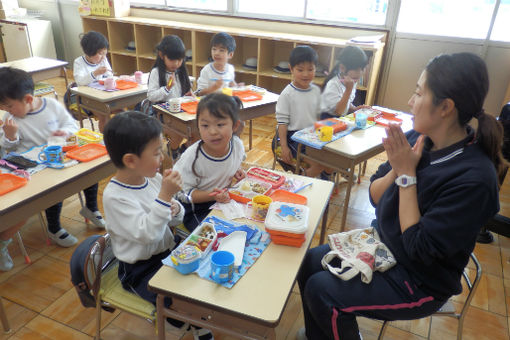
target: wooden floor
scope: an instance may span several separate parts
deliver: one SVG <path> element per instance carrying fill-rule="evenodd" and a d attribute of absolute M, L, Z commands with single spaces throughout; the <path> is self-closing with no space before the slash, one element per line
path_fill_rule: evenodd
<path fill-rule="evenodd" d="M 0 335 L 0 339 L 91 339 L 94 332 L 94 309 L 83 309 L 70 281 L 69 262 L 74 248 L 63 248 L 53 245 L 47 245 L 43 240 L 43 232 L 36 217 L 32 217 L 22 230 L 22 236 L 33 263 L 27 266 L 15 241 L 8 247 L 16 266 L 10 272 L 0 272 L 0 291 L 13 330 L 12 334 Z M 495 241 L 488 245 L 476 245 L 475 253 L 483 266 L 483 277 L 467 315 L 464 328 L 464 339 L 509 339 L 510 311 L 510 239 L 495 235 Z M 457 320 L 445 317 L 435 317 L 413 321 L 391 323 L 384 339 L 425 339 L 430 334 L 430 339 L 455 339 Z M 117 312 L 112 314 L 103 312 L 103 339 L 155 339 L 154 327 L 140 318 Z M 368 226 L 374 215 L 374 211 L 368 200 L 368 178 L 384 159 L 384 154 L 369 160 L 366 174 L 358 185 L 353 188 L 347 221 L 347 229 Z M 246 166 L 256 165 L 270 168 L 273 159 L 270 150 L 270 142 L 274 129 L 274 117 L 255 119 L 254 126 L 254 148 L 247 152 Z M 295 287 L 277 330 L 277 339 L 294 339 L 297 331 L 303 324 L 299 292 Z M 88 229 L 79 213 L 79 202 L 76 195 L 65 200 L 62 215 L 62 225 L 81 241 L 99 231 Z M 344 193 L 343 186 L 339 187 L 338 194 L 332 197 L 328 225 L 328 233 L 338 231 Z M 359 317 L 360 330 L 365 340 L 376 339 L 381 323 Z M 503 185 L 501 196 L 503 214 L 510 216 L 510 182 Z M 62 79 L 53 79 L 49 82 L 56 84 L 60 97 L 64 91 Z M 232 339 L 216 333 L 215 339 Z M 243 135 L 244 146 L 248 145 L 247 135 Z M 169 333 L 168 339 L 178 339 Z M 193 339 L 189 333 L 183 339 Z M 313 245 L 319 242 L 316 234 Z M 106 180 L 100 182 L 103 189 Z M 462 301 L 462 294 L 456 300 Z"/>

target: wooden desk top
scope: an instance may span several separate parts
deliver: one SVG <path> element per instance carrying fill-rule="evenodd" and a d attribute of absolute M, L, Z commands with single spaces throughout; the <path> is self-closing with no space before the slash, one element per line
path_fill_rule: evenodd
<path fill-rule="evenodd" d="M 0 231 L 8 227 L 13 224 L 15 219 L 22 220 L 29 217 L 38 211 L 28 213 L 25 206 L 41 199 L 54 192 L 66 188 L 65 193 L 61 200 L 93 184 L 104 177 L 103 173 L 114 173 L 114 167 L 108 155 L 107 155 L 88 162 L 80 163 L 72 167 L 61 169 L 57 169 L 47 168 L 34 174 L 25 186 L 12 191 L 4 195 L 0 196 L 0 214 L 2 222 L 0 225 Z M 91 178 L 83 188 L 76 187 L 82 184 L 77 182 L 88 176 L 96 177 L 95 172 L 101 172 L 100 178 Z M 2 223 L 7 220 L 12 223 Z M 54 204 L 60 200 L 55 200 Z M 43 208 L 47 208 L 50 204 Z"/>
<path fill-rule="evenodd" d="M 333 187 L 333 182 L 325 181 L 301 176 L 305 183 L 313 182 L 312 186 L 303 190 L 299 193 L 307 197 L 310 209 L 309 224 L 305 243 L 299 248 L 280 245 L 270 244 L 255 263 L 239 281 L 230 289 L 201 278 L 194 274 L 186 275 L 179 274 L 174 268 L 163 266 L 149 282 L 149 286 L 156 291 L 209 307 L 214 309 L 242 315 L 244 317 L 257 320 L 264 324 L 274 326 L 278 323 L 292 288 L 300 266 L 329 200 Z M 221 216 L 221 211 L 214 211 L 214 214 Z M 256 224 L 256 223 L 247 219 L 247 223 Z M 263 224 L 257 225 L 263 229 Z M 294 177 L 297 175 L 284 174 Z"/>
<path fill-rule="evenodd" d="M 73 93 L 105 103 L 105 102 L 109 102 L 134 95 L 142 94 L 147 92 L 147 85 L 139 84 L 136 88 L 114 91 L 105 91 L 97 89 L 87 86 L 81 86 L 70 88 Z"/>
<path fill-rule="evenodd" d="M 280 95 L 267 91 L 263 96 L 262 100 L 253 101 L 247 102 L 243 102 L 243 107 L 240 111 L 253 108 L 264 105 L 276 103 Z M 153 107 L 157 110 L 165 113 L 177 118 L 178 119 L 186 122 L 195 120 L 196 115 L 187 113 L 186 112 L 174 113 L 161 108 L 157 105 Z"/>
<path fill-rule="evenodd" d="M 11 61 L 10 62 L 0 63 L 0 67 L 11 67 L 20 69 L 25 71 L 31 74 L 49 69 L 58 68 L 68 65 L 68 62 L 54 59 L 39 57 L 30 57 L 27 58 Z"/>
<path fill-rule="evenodd" d="M 378 147 L 382 147 L 382 138 L 386 136 L 385 128 L 383 126 L 376 124 L 377 125 L 364 130 L 356 130 L 346 136 L 325 145 L 324 149 L 351 159 L 356 158 Z M 411 130 L 413 126 L 412 115 L 404 113 L 402 113 L 397 117 L 403 119 L 402 127 L 404 132 Z M 383 109 L 389 112 L 393 110 Z"/>

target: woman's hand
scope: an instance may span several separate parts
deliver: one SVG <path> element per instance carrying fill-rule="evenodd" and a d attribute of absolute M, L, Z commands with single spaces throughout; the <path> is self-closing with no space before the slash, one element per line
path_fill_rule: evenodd
<path fill-rule="evenodd" d="M 383 145 L 386 151 L 390 165 L 391 165 L 397 176 L 404 174 L 411 176 L 416 176 L 416 167 L 421 157 L 424 144 L 424 136 L 422 135 L 418 138 L 415 145 L 411 148 L 400 126 L 396 124 L 390 124 L 386 129 L 387 137 L 383 139 Z"/>

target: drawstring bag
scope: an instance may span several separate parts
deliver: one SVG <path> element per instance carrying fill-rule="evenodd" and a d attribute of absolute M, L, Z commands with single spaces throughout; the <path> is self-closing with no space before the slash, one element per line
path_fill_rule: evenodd
<path fill-rule="evenodd" d="M 328 270 L 333 274 L 341 279 L 346 281 L 351 279 L 360 272 L 362 282 L 369 284 L 372 279 L 372 272 L 377 271 L 384 272 L 396 264 L 396 260 L 390 250 L 382 243 L 376 230 L 372 227 L 364 229 L 357 229 L 328 236 L 331 251 L 324 255 L 321 262 L 323 268 Z M 336 258 L 341 259 L 341 268 L 335 267 L 330 263 Z"/>

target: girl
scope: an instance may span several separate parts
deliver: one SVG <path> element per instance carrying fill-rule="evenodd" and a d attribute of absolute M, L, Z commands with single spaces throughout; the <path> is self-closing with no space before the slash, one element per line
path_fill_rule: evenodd
<path fill-rule="evenodd" d="M 321 119 L 332 118 L 342 116 L 355 111 L 366 106 L 355 107 L 352 103 L 356 94 L 356 86 L 362 75 L 368 62 L 368 58 L 363 50 L 356 46 L 347 46 L 342 51 L 336 64 L 326 79 L 323 86 L 323 92 L 321 95 Z"/>
<path fill-rule="evenodd" d="M 186 95 L 191 95 L 191 86 L 186 66 L 184 62 L 185 58 L 185 47 L 182 41 L 178 36 L 173 35 L 169 35 L 164 37 L 156 47 L 157 51 L 157 58 L 149 76 L 147 97 L 151 103 L 165 102 L 172 98 L 176 98 Z M 179 155 L 179 147 L 183 139 L 178 135 L 169 131 L 164 131 L 171 141 L 172 156 L 175 160 Z"/>
<path fill-rule="evenodd" d="M 201 140 L 195 143 L 187 149 L 176 163 L 174 169 L 182 175 L 182 191 L 177 195 L 185 209 L 184 224 L 189 231 L 193 231 L 196 227 L 207 215 L 210 207 L 215 201 L 225 203 L 230 200 L 226 189 L 234 177 L 239 181 L 246 176 L 240 165 L 245 158 L 244 145 L 239 137 L 241 124 L 238 114 L 242 104 L 238 97 L 231 97 L 221 93 L 209 94 L 199 102 L 197 109 L 197 121 Z"/>
<path fill-rule="evenodd" d="M 440 54 L 430 61 L 418 80 L 416 89 L 409 102 L 413 116 L 413 129 L 406 137 L 398 125 L 390 125 L 383 143 L 388 159 L 372 177 L 369 192 L 371 202 L 375 207 L 376 220 L 372 222 L 380 237 L 396 258 L 398 264 L 384 272 L 375 272 L 370 283 L 366 284 L 356 277 L 348 281 L 340 280 L 322 268 L 321 259 L 329 250 L 329 245 L 324 245 L 308 250 L 297 278 L 301 294 L 306 330 L 299 331 L 297 339 L 359 339 L 356 315 L 383 320 L 407 320 L 425 317 L 435 312 L 453 295 L 459 294 L 462 289 L 460 278 L 472 252 L 480 229 L 499 209 L 498 184 L 497 172 L 501 173 L 505 164 L 501 154 L 502 129 L 494 118 L 483 111 L 483 104 L 489 88 L 487 66 L 480 57 L 470 53 Z M 478 122 L 476 131 L 468 124 L 474 117 Z"/>

